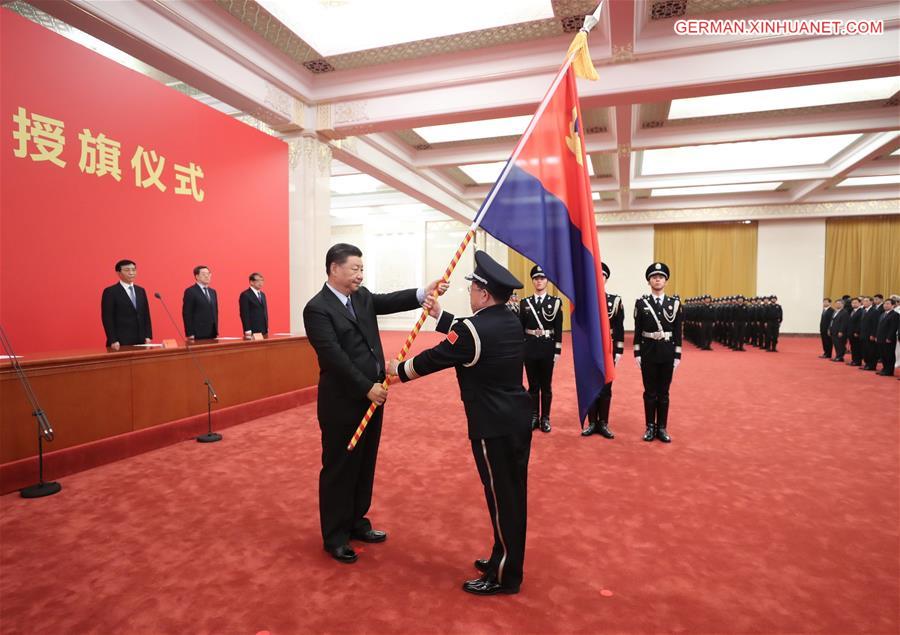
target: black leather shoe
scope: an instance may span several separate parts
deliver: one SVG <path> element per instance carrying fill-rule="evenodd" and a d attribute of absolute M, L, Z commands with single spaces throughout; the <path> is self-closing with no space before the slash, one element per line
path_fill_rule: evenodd
<path fill-rule="evenodd" d="M 581 436 L 586 437 L 592 435 L 595 431 L 595 426 L 594 422 L 589 422 L 586 428 L 581 431 Z"/>
<path fill-rule="evenodd" d="M 550 422 L 549 417 L 543 417 L 540 421 L 540 428 L 542 432 L 547 433 L 551 432 L 551 426 Z"/>
<path fill-rule="evenodd" d="M 466 592 L 478 595 L 515 594 L 519 592 L 519 587 L 506 587 L 502 586 L 496 581 L 488 579 L 480 579 L 470 580 L 463 583 L 462 588 Z"/>
<path fill-rule="evenodd" d="M 533 414 L 531 422 L 532 431 L 538 429 L 540 421 L 539 417 L 537 414 Z"/>
<path fill-rule="evenodd" d="M 356 562 L 358 558 L 358 556 L 354 550 L 348 545 L 344 545 L 331 549 L 325 549 L 333 558 L 339 562 L 348 564 Z"/>
<path fill-rule="evenodd" d="M 830 355 L 826 355 L 824 354 L 819 356 L 818 357 L 818 358 L 823 359 L 830 359 Z"/>
<path fill-rule="evenodd" d="M 598 429 L 600 435 L 607 439 L 614 439 L 615 437 L 613 433 L 609 429 L 607 423 L 601 423 Z"/>
<path fill-rule="evenodd" d="M 649 425 L 646 428 L 645 434 L 643 435 L 642 440 L 649 442 L 653 441 L 655 437 L 653 426 Z"/>
<path fill-rule="evenodd" d="M 476 559 L 474 562 L 474 567 L 479 571 L 483 573 L 487 572 L 489 568 L 489 560 L 485 559 Z"/>
<path fill-rule="evenodd" d="M 656 438 L 665 443 L 671 443 L 671 439 L 667 433 L 665 428 L 660 427 L 657 431 Z"/>
<path fill-rule="evenodd" d="M 386 541 L 387 536 L 386 532 L 372 529 L 370 529 L 364 532 L 354 532 L 351 536 L 352 539 L 359 540 L 368 543 L 378 543 Z"/>

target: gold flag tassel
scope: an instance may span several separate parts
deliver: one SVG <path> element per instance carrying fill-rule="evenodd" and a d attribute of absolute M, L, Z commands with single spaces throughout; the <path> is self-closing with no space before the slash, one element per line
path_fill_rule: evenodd
<path fill-rule="evenodd" d="M 577 77 L 590 80 L 598 80 L 599 78 L 591 58 L 587 42 L 587 32 L 582 30 L 574 38 L 567 52 L 567 57 L 574 54 L 572 61 L 572 67 Z"/>

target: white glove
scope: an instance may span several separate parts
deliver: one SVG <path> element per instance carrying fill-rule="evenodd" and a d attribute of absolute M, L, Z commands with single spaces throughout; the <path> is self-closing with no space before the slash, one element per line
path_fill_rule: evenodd
<path fill-rule="evenodd" d="M 678 358 L 674 360 L 673 369 L 673 371 L 678 368 L 679 365 L 682 359 Z"/>
<path fill-rule="evenodd" d="M 635 357 L 635 362 L 638 368 L 640 369 L 641 367 L 641 357 Z"/>
<path fill-rule="evenodd" d="M 619 353 L 614 355 L 614 365 L 617 365 L 620 360 L 623 354 Z"/>
<path fill-rule="evenodd" d="M 560 357 L 560 354 L 555 354 L 553 359 L 554 363 L 556 363 Z"/>

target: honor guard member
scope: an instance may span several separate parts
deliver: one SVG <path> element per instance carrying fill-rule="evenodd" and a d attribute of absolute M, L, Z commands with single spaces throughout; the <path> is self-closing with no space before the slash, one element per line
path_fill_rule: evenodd
<path fill-rule="evenodd" d="M 589 410 L 588 415 L 588 426 L 581 432 L 582 436 L 586 437 L 596 432 L 608 439 L 614 439 L 614 435 L 609 429 L 608 424 L 612 393 L 612 382 L 605 384 L 599 396 Z M 614 353 L 614 363 L 617 364 L 624 352 L 624 313 L 620 296 L 614 294 L 606 293 L 606 302 Z M 605 263 L 601 263 L 602 273 L 606 282 L 610 276 L 610 269 Z"/>
<path fill-rule="evenodd" d="M 533 402 L 532 428 L 540 427 L 541 431 L 547 433 L 551 432 L 550 413 L 552 398 L 552 377 L 555 362 L 561 352 L 562 330 L 562 302 L 560 298 L 547 294 L 546 289 L 548 281 L 542 268 L 538 264 L 530 270 L 535 294 L 521 301 L 519 315 L 525 334 L 524 363 L 528 382 L 528 390 Z"/>
<path fill-rule="evenodd" d="M 641 370 L 644 389 L 643 395 L 646 425 L 643 441 L 653 441 L 655 437 L 666 443 L 671 442 L 667 429 L 669 402 L 669 391 L 674 369 L 680 364 L 682 353 L 682 309 L 679 296 L 666 296 L 664 290 L 670 274 L 668 266 L 660 261 L 647 267 L 645 276 L 652 291 L 635 302 L 634 353 L 636 362 Z"/>
<path fill-rule="evenodd" d="M 470 277 L 470 304 L 474 316 L 454 321 L 453 315 L 432 310 L 431 314 L 438 317 L 437 330 L 449 334 L 444 341 L 404 362 L 390 361 L 389 371 L 405 382 L 454 366 L 468 423 L 468 432 L 475 461 L 482 484 L 493 529 L 494 543 L 489 559 L 475 561 L 475 567 L 483 573 L 482 577 L 464 582 L 463 590 L 477 595 L 510 594 L 517 593 L 522 582 L 526 534 L 527 472 L 532 432 L 530 424 L 531 401 L 522 384 L 523 339 L 520 321 L 504 306 L 513 290 L 523 286 L 512 274 L 481 250 L 475 255 L 476 267 Z"/>

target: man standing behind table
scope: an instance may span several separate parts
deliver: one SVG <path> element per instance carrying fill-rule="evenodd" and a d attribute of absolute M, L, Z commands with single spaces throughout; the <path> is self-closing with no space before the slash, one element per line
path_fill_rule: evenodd
<path fill-rule="evenodd" d="M 152 334 L 151 321 L 146 291 L 134 283 L 137 273 L 135 261 L 125 259 L 117 262 L 114 268 L 120 280 L 115 284 L 104 289 L 101 298 L 101 317 L 106 336 L 106 346 L 116 352 L 123 345 L 147 344 L 151 342 Z"/>
<path fill-rule="evenodd" d="M 250 287 L 242 292 L 239 297 L 239 310 L 245 339 L 252 339 L 253 333 L 259 333 L 266 337 L 268 330 L 268 307 L 266 297 L 262 290 L 265 281 L 261 274 L 254 272 L 249 275 Z"/>
<path fill-rule="evenodd" d="M 328 249 L 325 260 L 327 280 L 319 292 L 304 307 L 303 318 L 307 336 L 317 355 L 320 372 L 318 385 L 317 412 L 322 444 L 322 467 L 319 478 L 319 510 L 324 549 L 338 562 L 350 564 L 359 557 L 349 544 L 350 538 L 369 543 L 385 542 L 387 532 L 374 529 L 366 516 L 371 504 L 376 462 L 387 390 L 381 386 L 385 376 L 384 356 L 376 316 L 432 306 L 431 294 L 436 288 L 441 295 L 449 286 L 438 280 L 425 287 L 377 295 L 362 286 L 364 269 L 361 250 L 351 244 L 339 243 Z M 356 447 L 348 452 L 348 444 L 372 402 L 378 405 Z"/>
<path fill-rule="evenodd" d="M 206 265 L 198 265 L 193 270 L 195 283 L 184 291 L 182 313 L 186 339 L 191 341 L 209 339 L 215 339 L 218 335 L 218 304 L 216 291 L 210 287 L 211 272 Z"/>

